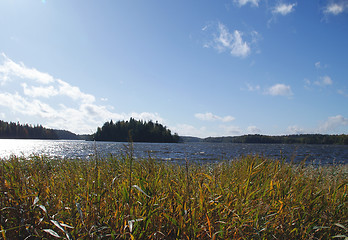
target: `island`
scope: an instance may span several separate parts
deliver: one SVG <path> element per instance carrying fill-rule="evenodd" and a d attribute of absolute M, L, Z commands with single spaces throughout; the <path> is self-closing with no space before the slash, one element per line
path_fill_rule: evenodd
<path fill-rule="evenodd" d="M 160 124 L 158 122 L 154 123 L 150 121 L 135 120 L 135 119 L 131 117 L 129 121 L 117 121 L 115 124 L 111 119 L 110 122 L 105 122 L 102 128 L 98 127 L 97 132 L 93 136 L 93 140 L 98 141 L 103 141 L 126 142 L 142 142 L 165 143 L 175 143 L 179 142 L 179 137 L 176 133 L 172 135 L 171 130 L 167 129 L 167 127 Z"/>

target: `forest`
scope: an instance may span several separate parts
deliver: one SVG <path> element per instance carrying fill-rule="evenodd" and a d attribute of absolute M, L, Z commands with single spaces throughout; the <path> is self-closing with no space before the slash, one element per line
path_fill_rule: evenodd
<path fill-rule="evenodd" d="M 170 130 L 158 122 L 154 123 L 152 121 L 146 122 L 140 120 L 140 121 L 130 118 L 130 121 L 119 121 L 115 123 L 111 120 L 110 122 L 105 122 L 102 128 L 98 127 L 97 132 L 93 135 L 93 139 L 97 141 L 105 141 L 126 142 L 130 141 L 137 142 L 145 142 L 168 143 L 175 143 L 179 141 L 179 136 L 176 134 L 173 135 Z"/>
<path fill-rule="evenodd" d="M 256 135 L 247 135 L 232 137 L 211 137 L 203 139 L 202 141 L 207 142 L 245 143 L 268 143 L 289 144 L 329 144 L 348 145 L 348 135 L 344 134 L 338 135 L 311 134 L 286 135 L 282 136 L 273 136 L 254 134 Z"/>
<path fill-rule="evenodd" d="M 18 122 L 19 123 L 11 122 L 7 122 L 0 120 L 0 138 L 3 139 L 58 139 L 58 136 L 54 129 L 49 129 L 45 128 L 41 125 L 38 125 L 34 126 L 26 124 L 22 125 Z"/>

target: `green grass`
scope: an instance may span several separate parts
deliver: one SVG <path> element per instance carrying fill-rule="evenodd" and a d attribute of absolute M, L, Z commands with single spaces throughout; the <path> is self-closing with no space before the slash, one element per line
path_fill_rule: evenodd
<path fill-rule="evenodd" d="M 206 164 L 200 165 L 187 163 L 183 165 L 161 162 L 150 159 L 134 160 L 130 154 L 126 156 L 110 157 L 92 160 L 80 159 L 61 159 L 38 156 L 23 158 L 14 156 L 0 162 L 0 239 L 54 239 L 58 237 L 68 239 L 330 239 L 334 238 L 343 239 L 348 237 L 347 165 L 314 167 L 302 164 L 293 165 L 259 156 L 247 156 L 231 161 L 223 161 L 217 164 Z"/>

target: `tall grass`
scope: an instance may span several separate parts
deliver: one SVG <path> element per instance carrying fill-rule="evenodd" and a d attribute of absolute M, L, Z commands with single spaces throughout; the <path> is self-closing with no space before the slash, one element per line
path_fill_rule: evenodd
<path fill-rule="evenodd" d="M 82 159 L 63 159 L 35 156 L 24 158 L 14 156 L 0 162 L 0 239 L 52 239 L 56 238 L 75 239 L 317 239 L 348 238 L 347 165 L 315 167 L 303 165 L 293 165 L 259 156 L 247 156 L 231 161 L 223 161 L 217 164 L 192 164 L 188 162 L 182 165 L 156 161 L 150 158 L 138 160 L 133 158 L 132 153 L 124 156 L 112 156 L 94 161 Z"/>

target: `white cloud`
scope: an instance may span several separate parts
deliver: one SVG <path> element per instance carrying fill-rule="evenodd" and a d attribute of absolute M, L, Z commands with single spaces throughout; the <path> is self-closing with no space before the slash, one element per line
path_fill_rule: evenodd
<path fill-rule="evenodd" d="M 248 83 L 247 82 L 247 87 L 248 91 L 259 91 L 260 89 L 260 85 L 252 85 Z"/>
<path fill-rule="evenodd" d="M 235 118 L 231 116 L 229 116 L 221 117 L 213 114 L 209 112 L 205 113 L 196 113 L 195 116 L 197 118 L 204 121 L 216 121 L 216 120 L 224 122 L 229 122 L 235 120 Z"/>
<path fill-rule="evenodd" d="M 273 14 L 280 14 L 284 16 L 289 14 L 290 13 L 294 11 L 294 7 L 298 4 L 296 3 L 289 4 L 283 3 L 281 3 L 277 5 L 272 11 Z"/>
<path fill-rule="evenodd" d="M 178 125 L 171 128 L 173 131 L 174 132 L 178 133 L 181 136 L 191 136 L 205 138 L 203 137 L 211 136 L 211 134 L 207 132 L 207 131 L 206 127 L 202 127 L 198 128 L 194 126 L 187 124 L 178 124 Z"/>
<path fill-rule="evenodd" d="M 314 64 L 317 70 L 318 69 L 324 69 L 328 67 L 328 65 L 326 64 L 322 64 L 319 60 L 318 62 L 314 62 L 316 63 Z"/>
<path fill-rule="evenodd" d="M 346 1 L 341 1 L 339 2 L 332 2 L 327 5 L 324 9 L 324 13 L 327 14 L 338 15 L 344 12 L 348 9 L 348 2 Z"/>
<path fill-rule="evenodd" d="M 47 122 L 45 126 L 54 128 L 70 130 L 76 133 L 91 133 L 96 131 L 97 126 L 101 126 L 106 121 L 113 119 L 114 121 L 128 119 L 131 117 L 138 119 L 158 121 L 163 124 L 164 120 L 159 115 L 158 113 L 150 113 L 146 112 L 138 113 L 119 113 L 111 112 L 104 106 L 91 103 L 81 103 L 77 108 L 66 106 L 60 103 L 58 107 L 54 107 L 37 99 L 28 99 L 22 96 L 17 93 L 13 94 L 9 93 L 0 93 L 0 106 L 6 107 L 16 114 L 21 114 L 28 116 L 38 117 Z"/>
<path fill-rule="evenodd" d="M 241 128 L 240 127 L 231 125 L 229 126 L 228 126 L 223 125 L 219 127 L 222 128 L 225 134 L 223 135 L 227 136 L 234 135 L 232 136 L 238 135 L 242 135 L 242 131 L 243 132 Z"/>
<path fill-rule="evenodd" d="M 305 85 L 303 86 L 307 89 L 310 89 L 310 85 L 312 84 L 310 80 L 306 78 L 304 80 Z"/>
<path fill-rule="evenodd" d="M 319 81 L 315 81 L 314 84 L 320 86 L 325 86 L 332 85 L 333 83 L 332 79 L 328 76 L 323 76 L 322 78 L 321 76 Z"/>
<path fill-rule="evenodd" d="M 341 95 L 346 96 L 344 97 L 348 97 L 348 93 L 347 93 L 341 89 L 340 88 L 337 92 Z"/>
<path fill-rule="evenodd" d="M 281 84 L 275 84 L 275 85 L 267 89 L 265 93 L 269 95 L 276 96 L 292 96 L 293 94 L 290 86 L 289 85 Z"/>
<path fill-rule="evenodd" d="M 95 101 L 95 97 L 94 96 L 90 94 L 86 94 L 82 92 L 81 92 L 79 88 L 75 86 L 71 86 L 70 84 L 59 79 L 57 79 L 57 81 L 59 85 L 59 92 L 61 95 L 65 95 L 75 100 L 82 100 L 82 102 L 91 103 Z"/>
<path fill-rule="evenodd" d="M 26 83 L 22 83 L 21 85 L 23 88 L 24 94 L 33 98 L 40 97 L 48 98 L 54 96 L 58 95 L 60 93 L 52 86 L 44 86 L 46 87 L 38 86 L 40 87 L 31 86 L 30 89 Z"/>
<path fill-rule="evenodd" d="M 335 116 L 329 117 L 327 121 L 323 123 L 319 126 L 319 132 L 324 133 L 331 132 L 329 131 L 334 131 L 343 126 L 348 126 L 348 119 L 344 117 L 341 115 L 337 115 Z"/>
<path fill-rule="evenodd" d="M 157 121 L 163 123 L 164 121 L 158 113 L 143 112 L 139 113 L 134 112 L 130 113 L 118 113 L 110 111 L 110 107 L 100 105 L 95 103 L 95 96 L 82 92 L 79 87 L 73 86 L 62 80 L 53 77 L 46 73 L 42 73 L 35 69 L 29 69 L 23 63 L 19 64 L 14 62 L 2 53 L 3 63 L 0 62 L 0 80 L 3 87 L 0 92 L 0 103 L 1 109 L 7 108 L 12 114 L 21 115 L 32 118 L 39 118 L 40 123 L 47 127 L 70 130 L 76 133 L 90 133 L 95 132 L 96 128 L 111 119 L 116 120 L 124 120 L 132 117 L 136 119 L 149 120 Z M 12 80 L 18 79 L 22 79 L 20 85 L 17 86 L 18 89 L 23 89 L 23 93 L 6 90 L 6 82 Z M 69 99 L 66 106 L 60 102 L 64 97 Z M 15 89 L 15 81 L 10 87 Z M 45 98 L 43 102 L 41 98 Z"/>
<path fill-rule="evenodd" d="M 59 79 L 57 79 L 52 85 L 48 86 L 31 86 L 29 87 L 27 83 L 22 83 L 21 85 L 23 88 L 24 94 L 33 98 L 42 97 L 47 98 L 57 96 L 67 96 L 74 100 L 80 100 L 85 103 L 91 103 L 95 102 L 95 97 L 92 95 L 83 93 L 79 88 L 75 86 L 71 86 L 71 85 Z"/>
<path fill-rule="evenodd" d="M 288 129 L 287 129 L 290 134 L 303 134 L 305 132 L 304 129 L 303 129 L 296 125 L 292 125 L 294 126 L 289 126 Z"/>
<path fill-rule="evenodd" d="M 247 132 L 253 134 L 261 133 L 261 130 L 255 126 L 248 126 L 247 128 Z"/>
<path fill-rule="evenodd" d="M 46 98 L 59 95 L 67 96 L 75 100 L 80 100 L 84 102 L 94 102 L 95 100 L 94 96 L 81 92 L 79 88 L 71 85 L 59 79 L 56 79 L 47 73 L 43 73 L 39 71 L 34 68 L 28 68 L 22 63 L 19 64 L 14 62 L 3 53 L 1 54 L 4 62 L 0 66 L 0 80 L 2 85 L 13 78 L 18 78 L 26 80 L 34 80 L 35 83 L 43 84 L 45 85 L 52 84 L 49 86 L 30 86 L 29 88 L 27 83 L 22 83 L 23 90 L 26 95 L 32 97 L 46 97 Z"/>
<path fill-rule="evenodd" d="M 259 1 L 261 0 L 234 0 L 235 3 L 239 6 L 240 6 L 240 7 L 245 5 L 249 3 L 254 6 L 258 7 Z"/>
<path fill-rule="evenodd" d="M 28 68 L 22 63 L 19 64 L 14 62 L 10 59 L 3 53 L 1 55 L 3 59 L 3 63 L 0 67 L 0 80 L 3 85 L 6 81 L 12 80 L 10 76 L 16 76 L 23 79 L 27 79 L 34 80 L 39 83 L 46 84 L 50 83 L 54 81 L 54 78 L 50 75 L 46 73 L 43 73 L 39 71 L 34 68 Z"/>
<path fill-rule="evenodd" d="M 221 121 L 224 122 L 229 122 L 235 120 L 235 118 L 231 116 L 226 116 L 222 118 Z"/>
<path fill-rule="evenodd" d="M 213 41 L 204 44 L 205 49 L 211 47 L 216 49 L 221 52 L 229 51 L 232 56 L 239 57 L 245 57 L 249 55 L 251 51 L 250 43 L 246 42 L 243 38 L 243 34 L 241 31 L 235 30 L 231 33 L 224 24 L 218 23 L 216 30 L 214 29 L 213 37 L 214 35 Z M 254 43 L 259 39 L 259 35 L 255 34 L 258 32 L 253 31 L 251 34 L 252 39 L 252 43 Z M 206 26 L 204 31 L 207 31 L 208 26 Z"/>
<path fill-rule="evenodd" d="M 21 96 L 17 93 L 13 94 L 9 93 L 0 93 L 0 105 L 1 105 L 10 109 L 14 112 L 20 113 L 25 115 L 34 116 L 38 116 L 44 118 L 53 118 L 58 116 L 55 110 L 47 104 L 40 101 L 36 99 L 32 100 L 29 100 Z"/>
<path fill-rule="evenodd" d="M 154 121 L 158 121 L 160 123 L 164 123 L 164 119 L 162 119 L 158 113 L 143 112 L 141 113 L 132 112 L 126 119 L 129 119 L 131 117 L 135 119 L 140 120 L 150 121 L 150 120 Z"/>

